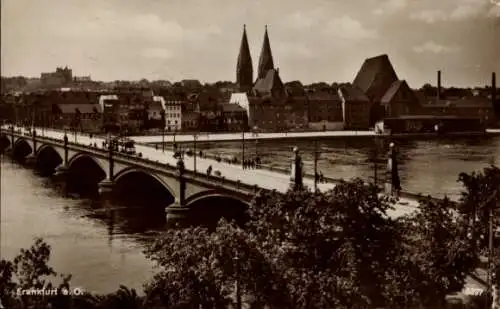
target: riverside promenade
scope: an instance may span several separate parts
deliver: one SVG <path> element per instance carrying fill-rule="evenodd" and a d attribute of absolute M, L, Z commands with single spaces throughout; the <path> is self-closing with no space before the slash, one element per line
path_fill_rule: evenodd
<path fill-rule="evenodd" d="M 201 174 L 205 174 L 208 168 L 212 166 L 213 172 L 220 172 L 221 177 L 234 181 L 240 181 L 245 184 L 269 190 L 274 190 L 284 193 L 289 189 L 290 181 L 290 175 L 262 169 L 243 169 L 241 165 L 237 165 L 221 162 L 208 158 L 196 158 L 196 171 L 195 169 L 195 157 L 185 156 L 184 161 L 186 170 L 193 171 Z M 136 145 L 136 151 L 142 154 L 142 158 L 154 162 L 167 164 L 174 166 L 178 163 L 172 151 L 168 150 L 163 151 L 146 145 Z M 409 194 L 402 194 L 394 209 L 387 214 L 392 217 L 398 217 L 414 211 L 418 205 L 418 198 Z M 67 132 L 68 139 L 73 143 L 89 147 L 90 144 L 94 144 L 101 145 L 105 138 L 93 136 L 92 138 L 87 134 Z M 64 132 L 48 129 L 36 128 L 37 135 L 41 137 L 47 137 L 63 141 L 64 136 Z M 320 191 L 324 192 L 335 187 L 335 182 L 319 183 L 316 185 Z M 303 182 L 308 188 L 314 188 L 314 180 L 310 178 L 304 178 Z M 290 154 L 290 163 L 292 163 L 292 151 Z M 7 128 L 3 127 L 5 133 L 8 133 Z M 20 127 L 15 130 L 25 130 Z"/>
<path fill-rule="evenodd" d="M 209 142 L 240 141 L 244 138 L 246 140 L 286 140 L 311 139 L 355 137 L 364 138 L 376 136 L 374 131 L 322 131 L 320 132 L 298 132 L 276 133 L 254 133 L 250 132 L 224 133 L 199 133 L 195 135 L 193 134 L 180 134 L 166 133 L 163 137 L 162 135 L 146 136 L 130 136 L 130 138 L 139 143 L 147 144 L 152 143 L 163 143 L 161 142 L 171 143 L 175 141 L 177 143 L 189 143 L 194 141 L 196 136 L 196 142 Z"/>
<path fill-rule="evenodd" d="M 163 136 L 161 135 L 139 136 L 131 136 L 129 137 L 138 143 L 146 144 L 161 143 L 173 143 L 175 139 L 176 143 L 193 143 L 196 137 L 196 142 L 221 142 L 240 141 L 243 139 L 251 141 L 258 140 L 289 140 L 312 139 L 356 138 L 366 138 L 373 137 L 376 135 L 374 131 L 370 130 L 365 130 L 363 131 L 326 131 L 304 132 L 270 133 L 254 133 L 250 132 L 224 133 L 199 133 L 195 135 L 193 134 L 174 134 L 171 132 L 167 133 Z M 486 133 L 490 135 L 500 135 L 500 129 L 487 129 Z"/>

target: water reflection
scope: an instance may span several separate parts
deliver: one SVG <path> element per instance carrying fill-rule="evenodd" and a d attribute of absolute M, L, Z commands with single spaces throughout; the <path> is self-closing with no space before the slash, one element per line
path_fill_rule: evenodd
<path fill-rule="evenodd" d="M 127 209 L 122 205 L 114 205 L 108 210 L 97 200 L 76 197 L 64 198 L 58 193 L 57 187 L 51 179 L 39 177 L 31 170 L 14 163 L 10 160 L 2 159 L 1 194 L 1 257 L 11 259 L 23 248 L 30 247 L 35 237 L 43 237 L 53 248 L 51 264 L 58 272 L 73 274 L 73 284 L 89 291 L 100 292 L 110 292 L 115 290 L 122 284 L 138 289 L 154 275 L 153 263 L 144 257 L 142 252 L 146 245 L 154 241 L 155 235 L 163 230 L 165 222 L 164 213 L 148 213 L 137 208 Z"/>

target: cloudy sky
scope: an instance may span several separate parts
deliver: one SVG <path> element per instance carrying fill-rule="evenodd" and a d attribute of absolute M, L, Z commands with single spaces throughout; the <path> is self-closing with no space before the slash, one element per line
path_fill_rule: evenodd
<path fill-rule="evenodd" d="M 194 78 L 207 82 L 222 80 L 235 80 L 235 66 L 242 33 L 242 25 L 246 23 L 255 69 L 263 39 L 264 25 L 268 25 L 274 59 L 283 81 L 298 80 L 307 83 L 318 81 L 351 81 L 365 58 L 384 53 L 388 54 L 400 78 L 407 80 L 412 87 L 418 87 L 429 81 L 435 83 L 436 69 L 443 70 L 443 85 L 483 85 L 489 82 L 492 70 L 500 73 L 500 0 L 236 0 L 2 0 L 1 21 L 1 74 L 9 76 L 18 75 L 39 76 L 40 72 L 52 71 L 57 65 L 69 65 L 76 75 L 91 75 L 94 80 L 137 80 L 142 78 L 176 80 Z"/>

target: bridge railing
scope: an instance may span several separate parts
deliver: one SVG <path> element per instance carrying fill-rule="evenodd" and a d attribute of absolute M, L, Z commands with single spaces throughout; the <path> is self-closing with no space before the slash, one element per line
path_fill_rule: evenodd
<path fill-rule="evenodd" d="M 232 190 L 236 190 L 241 194 L 247 195 L 250 193 L 255 193 L 262 189 L 257 185 L 252 185 L 228 179 L 223 176 L 210 175 L 203 173 L 186 170 L 185 169 L 184 176 L 192 182 L 205 183 L 209 182 L 211 186 L 219 187 L 223 189 L 229 186 L 232 187 Z M 167 163 L 164 163 L 135 155 L 118 152 L 113 152 L 113 157 L 117 160 L 133 165 L 137 165 L 138 162 L 142 167 L 158 169 L 169 174 L 173 177 L 176 177 L 178 171 L 177 167 Z M 98 146 L 97 147 L 86 145 L 82 143 L 76 143 L 72 141 L 68 141 L 68 145 L 81 151 L 89 151 L 98 153 L 104 156 L 108 156 L 108 150 Z M 41 142 L 49 141 L 63 148 L 64 144 L 60 139 L 44 136 L 36 136 Z"/>

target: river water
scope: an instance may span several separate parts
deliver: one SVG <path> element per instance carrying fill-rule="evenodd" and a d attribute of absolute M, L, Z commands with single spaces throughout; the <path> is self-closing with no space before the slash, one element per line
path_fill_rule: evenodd
<path fill-rule="evenodd" d="M 43 237 L 53 248 L 50 264 L 59 272 L 73 274 L 72 284 L 88 291 L 99 292 L 112 292 L 122 284 L 132 288 L 140 289 L 143 283 L 152 277 L 155 271 L 152 263 L 141 253 L 146 245 L 152 242 L 158 233 L 165 229 L 165 216 L 160 210 L 152 210 L 149 214 L 141 205 L 125 208 L 117 204 L 107 211 L 96 202 L 89 199 L 63 197 L 51 179 L 39 176 L 33 170 L 25 168 L 4 156 L 1 163 L 1 247 L 0 257 L 10 259 L 22 248 L 30 247 L 35 237 Z M 500 137 L 484 139 L 427 141 L 411 141 L 397 144 L 400 155 L 400 173 L 404 191 L 427 193 L 437 196 L 449 195 L 454 198 L 458 197 L 461 187 L 456 181 L 459 173 L 477 171 L 495 162 L 500 162 Z M 318 165 L 324 175 L 336 178 L 349 178 L 356 176 L 367 178 L 373 174 L 373 166 L 366 161 L 372 148 L 372 141 L 320 141 L 317 146 L 321 153 Z M 314 147 L 312 142 L 262 142 L 247 142 L 245 148 L 246 156 L 251 157 L 257 153 L 265 164 L 288 168 L 290 162 L 292 146 L 299 146 L 307 169 L 311 172 Z M 196 145 L 207 153 L 241 155 L 241 142 Z"/>

